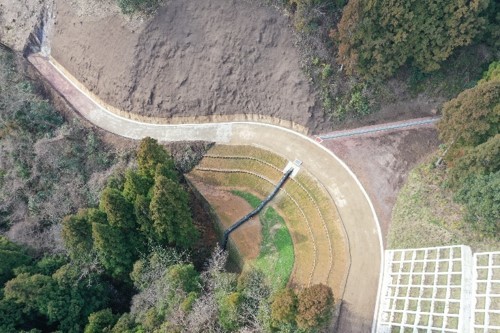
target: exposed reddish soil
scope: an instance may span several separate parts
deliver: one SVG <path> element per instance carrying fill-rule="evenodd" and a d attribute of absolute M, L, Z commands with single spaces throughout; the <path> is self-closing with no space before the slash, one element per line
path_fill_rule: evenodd
<path fill-rule="evenodd" d="M 362 183 L 375 207 L 381 226 L 384 243 L 390 226 L 392 211 L 399 191 L 406 181 L 409 171 L 438 147 L 439 142 L 436 129 L 430 125 L 424 127 L 395 131 L 387 131 L 374 134 L 323 141 L 323 145 L 330 149 L 350 167 Z"/>
<path fill-rule="evenodd" d="M 206 199 L 215 211 L 220 220 L 222 226 L 225 230 L 253 209 L 244 199 L 231 193 L 229 189 L 224 189 L 220 187 L 211 186 L 201 182 L 191 179 L 197 189 Z M 235 244 L 241 257 L 244 261 L 255 259 L 259 254 L 262 237 L 261 232 L 261 225 L 258 217 L 254 217 L 232 233 L 230 238 Z"/>

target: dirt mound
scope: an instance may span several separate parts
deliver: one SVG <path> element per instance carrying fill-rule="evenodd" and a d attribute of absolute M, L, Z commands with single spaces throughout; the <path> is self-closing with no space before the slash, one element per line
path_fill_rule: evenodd
<path fill-rule="evenodd" d="M 106 14 L 92 15 L 64 0 L 55 0 L 56 24 L 52 41 L 52 55 L 57 60 L 93 91 L 107 102 L 121 109 L 143 115 L 159 117 L 243 114 L 257 114 L 275 117 L 307 125 L 315 108 L 315 97 L 306 78 L 300 69 L 299 56 L 293 45 L 293 36 L 286 17 L 273 9 L 242 1 L 228 0 L 170 0 L 152 17 L 140 24 L 140 19 L 130 20 L 110 8 Z"/>

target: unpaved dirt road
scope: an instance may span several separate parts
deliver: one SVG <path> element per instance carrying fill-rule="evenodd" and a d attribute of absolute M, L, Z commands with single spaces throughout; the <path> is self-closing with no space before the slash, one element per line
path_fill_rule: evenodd
<path fill-rule="evenodd" d="M 193 140 L 204 140 L 239 145 L 254 145 L 277 153 L 292 161 L 298 159 L 303 160 L 303 165 L 319 182 L 323 184 L 334 200 L 344 223 L 348 237 L 351 256 L 351 266 L 346 286 L 339 325 L 339 332 L 370 332 L 376 304 L 382 249 L 380 230 L 374 209 L 366 193 L 357 179 L 347 166 L 328 150 L 310 138 L 287 129 L 275 126 L 255 123 L 217 123 L 189 125 L 167 125 L 143 123 L 118 116 L 102 108 L 63 76 L 47 59 L 33 54 L 29 60 L 52 85 L 81 115 L 92 123 L 110 132 L 133 139 L 139 139 L 148 136 L 164 141 Z"/>

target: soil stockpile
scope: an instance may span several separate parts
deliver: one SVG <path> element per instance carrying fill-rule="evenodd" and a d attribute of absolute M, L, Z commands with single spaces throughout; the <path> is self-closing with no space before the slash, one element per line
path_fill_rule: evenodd
<path fill-rule="evenodd" d="M 155 117 L 251 114 L 271 116 L 307 125 L 315 108 L 315 97 L 311 90 L 308 80 L 300 69 L 298 52 L 294 48 L 293 37 L 287 18 L 272 8 L 236 0 L 170 0 L 152 17 L 141 23 L 139 19 L 129 20 L 110 6 L 100 10 L 83 10 L 73 3 L 62 0 L 55 0 L 55 26 L 52 41 L 52 56 L 101 98 L 122 110 Z"/>

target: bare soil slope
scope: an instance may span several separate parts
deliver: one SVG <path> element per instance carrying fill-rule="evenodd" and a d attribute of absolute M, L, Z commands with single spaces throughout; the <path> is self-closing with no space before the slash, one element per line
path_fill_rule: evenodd
<path fill-rule="evenodd" d="M 400 190 L 405 183 L 411 169 L 421 162 L 423 158 L 437 149 L 439 142 L 436 129 L 431 125 L 422 127 L 402 130 L 380 132 L 372 134 L 324 141 L 323 144 L 343 160 L 353 171 L 358 177 L 368 193 L 377 213 L 381 227 L 384 240 L 386 239 L 390 225 L 392 211 Z"/>
<path fill-rule="evenodd" d="M 299 56 L 294 46 L 292 33 L 286 17 L 273 9 L 238 0 L 172 0 L 159 10 L 157 14 L 141 23 L 139 19 L 129 20 L 110 7 L 97 15 L 91 11 L 82 11 L 73 3 L 62 0 L 55 0 L 56 24 L 52 41 L 52 56 L 94 92 L 107 102 L 121 109 L 143 115 L 159 117 L 243 114 L 260 114 L 293 121 L 306 126 L 315 107 L 315 97 L 306 78 L 300 69 Z"/>

